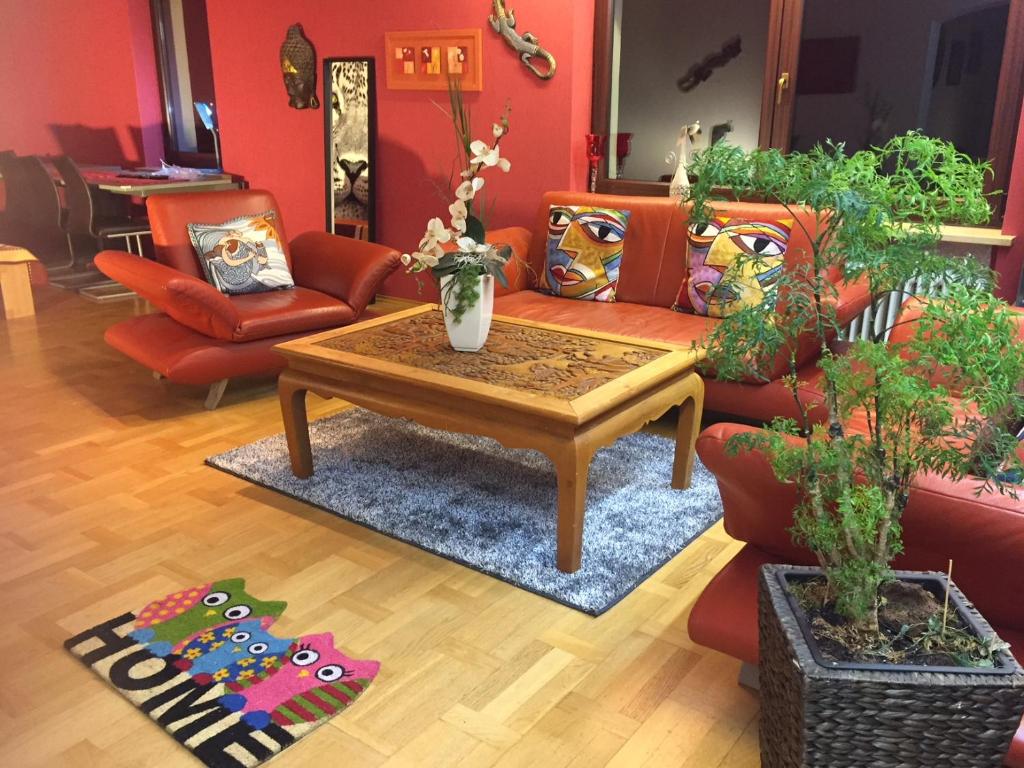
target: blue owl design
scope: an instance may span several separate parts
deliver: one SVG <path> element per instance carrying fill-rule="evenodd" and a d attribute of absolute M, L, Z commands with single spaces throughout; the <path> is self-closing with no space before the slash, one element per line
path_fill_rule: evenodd
<path fill-rule="evenodd" d="M 255 682 L 277 667 L 293 642 L 293 638 L 282 639 L 269 634 L 261 620 L 250 620 L 212 628 L 194 637 L 181 650 L 179 659 L 175 661 L 175 666 L 189 673 L 198 684 L 249 682 Z"/>

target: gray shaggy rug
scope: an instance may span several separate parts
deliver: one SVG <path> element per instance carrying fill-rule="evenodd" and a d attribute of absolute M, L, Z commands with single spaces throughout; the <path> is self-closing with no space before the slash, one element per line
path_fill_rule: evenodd
<path fill-rule="evenodd" d="M 678 492 L 670 487 L 674 442 L 646 431 L 632 434 L 599 451 L 591 463 L 586 509 L 582 568 L 574 574 L 561 573 L 555 566 L 557 483 L 551 462 L 538 451 L 506 449 L 493 440 L 429 429 L 406 420 L 390 419 L 356 408 L 309 424 L 315 469 L 313 476 L 305 481 L 292 476 L 284 434 L 279 434 L 206 459 L 209 465 L 318 507 L 329 512 L 595 616 L 609 609 L 721 517 L 722 507 L 717 484 L 712 474 L 697 460 L 690 489 Z"/>

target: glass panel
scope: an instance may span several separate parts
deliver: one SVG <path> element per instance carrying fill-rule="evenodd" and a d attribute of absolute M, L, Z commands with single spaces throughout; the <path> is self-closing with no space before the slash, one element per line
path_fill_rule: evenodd
<path fill-rule="evenodd" d="M 676 168 L 682 126 L 700 121 L 701 131 L 692 145 L 696 150 L 721 137 L 748 150 L 758 146 L 763 79 L 768 35 L 770 0 L 718 0 L 713 3 L 672 0 L 616 0 L 613 27 L 612 76 L 609 177 L 669 182 Z M 616 151 L 620 148 L 629 152 L 625 157 Z"/>
<path fill-rule="evenodd" d="M 195 102 L 214 104 L 214 94 L 209 34 L 205 0 L 160 0 L 158 21 L 163 43 L 161 68 L 164 78 L 168 127 L 177 152 L 214 153 L 214 135 L 204 125 L 194 107 Z"/>
<path fill-rule="evenodd" d="M 827 138 L 846 142 L 849 150 L 859 150 L 914 128 L 953 141 L 961 150 L 977 158 L 986 158 L 1010 2 L 983 0 L 901 0 L 897 13 L 891 0 L 859 0 L 855 3 L 840 3 L 833 0 L 806 0 L 801 39 L 791 139 L 792 150 L 805 150 Z"/>

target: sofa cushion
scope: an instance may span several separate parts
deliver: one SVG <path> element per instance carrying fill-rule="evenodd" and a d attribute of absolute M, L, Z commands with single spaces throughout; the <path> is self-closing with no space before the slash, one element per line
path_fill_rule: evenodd
<path fill-rule="evenodd" d="M 308 332 L 345 325 L 351 322 L 355 316 L 354 310 L 341 300 L 307 288 L 297 287 L 290 290 L 250 294 L 233 297 L 231 301 L 239 315 L 238 325 L 232 337 L 233 341 L 248 341 L 293 333 Z"/>
<path fill-rule="evenodd" d="M 606 303 L 569 301 L 536 291 L 522 291 L 494 299 L 494 315 L 505 315 L 534 321 L 621 335 L 668 342 L 686 346 L 705 337 L 718 320 L 701 316 L 677 313 L 667 308 L 622 302 Z"/>
<path fill-rule="evenodd" d="M 285 367 L 285 358 L 272 350 L 275 345 L 303 335 L 276 337 L 240 343 L 212 338 L 192 330 L 161 313 L 152 313 L 127 319 L 108 328 L 103 336 L 108 344 L 142 365 L 177 383 L 191 385 L 207 385 L 222 379 L 241 376 L 275 374 Z"/>
<path fill-rule="evenodd" d="M 264 212 L 240 216 L 218 224 L 189 223 L 186 228 L 207 281 L 223 293 L 230 295 L 256 293 L 293 287 L 294 283 L 275 225 L 275 211 L 269 210 Z"/>
<path fill-rule="evenodd" d="M 681 285 L 672 309 L 715 317 L 725 317 L 744 307 L 764 306 L 766 312 L 774 310 L 778 284 L 793 223 L 793 218 L 755 221 L 719 214 L 706 223 L 688 227 L 687 250 L 687 276 Z"/>
<path fill-rule="evenodd" d="M 627 246 L 627 235 L 630 212 L 614 209 L 589 206 L 569 206 L 553 205 L 549 207 L 544 279 L 544 285 L 552 294 L 566 298 L 603 302 L 614 302 L 624 252 Z"/>

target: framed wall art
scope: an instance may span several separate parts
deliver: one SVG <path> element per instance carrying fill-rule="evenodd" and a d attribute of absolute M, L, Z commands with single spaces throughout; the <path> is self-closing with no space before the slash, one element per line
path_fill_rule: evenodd
<path fill-rule="evenodd" d="M 449 75 L 461 78 L 462 91 L 481 91 L 483 86 L 482 49 L 482 31 L 478 29 L 436 30 L 385 33 L 386 84 L 389 89 L 423 90 L 447 90 Z"/>
<path fill-rule="evenodd" d="M 375 235 L 376 114 L 375 61 L 373 57 L 336 57 L 323 60 L 324 100 L 327 231 L 373 242 Z"/>

